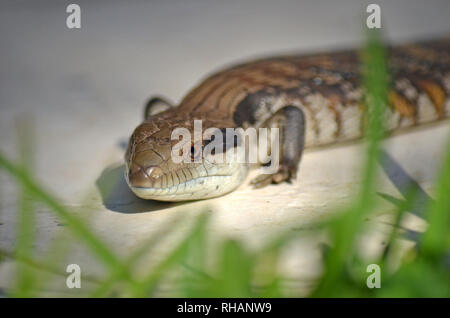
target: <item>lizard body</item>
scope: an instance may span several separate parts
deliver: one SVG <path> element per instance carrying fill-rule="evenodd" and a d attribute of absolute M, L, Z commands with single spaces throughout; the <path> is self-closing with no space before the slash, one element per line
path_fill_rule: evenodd
<path fill-rule="evenodd" d="M 207 161 L 199 163 L 174 163 L 169 154 L 175 141 L 171 140 L 171 131 L 181 126 L 193 132 L 193 120 L 202 120 L 204 130 L 211 127 L 222 129 L 237 127 L 280 127 L 280 168 L 275 174 L 259 176 L 253 183 L 258 187 L 295 179 L 303 148 L 340 142 L 361 137 L 364 133 L 365 108 L 361 83 L 361 64 L 358 51 L 350 51 L 284 56 L 262 59 L 235 66 L 213 74 L 188 93 L 177 107 L 157 98 L 148 103 L 145 121 L 136 128 L 130 139 L 125 158 L 126 164 L 126 180 L 130 187 L 139 197 L 165 201 L 178 201 L 200 199 L 219 196 L 231 191 L 243 182 L 248 170 L 248 165 L 235 163 L 213 164 Z M 389 47 L 388 62 L 391 76 L 385 127 L 390 131 L 439 120 L 450 116 L 450 39 Z"/>

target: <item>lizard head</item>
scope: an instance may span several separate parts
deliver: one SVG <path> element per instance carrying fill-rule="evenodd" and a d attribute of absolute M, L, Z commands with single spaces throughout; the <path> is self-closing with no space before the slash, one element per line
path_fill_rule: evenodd
<path fill-rule="evenodd" d="M 235 161 L 215 162 L 211 156 L 218 155 L 214 153 L 207 156 L 202 155 L 206 145 L 204 141 L 200 143 L 194 142 L 194 138 L 171 138 L 175 128 L 182 128 L 189 132 L 190 136 L 194 136 L 194 118 L 189 118 L 172 113 L 164 112 L 145 121 L 136 128 L 130 138 L 125 156 L 126 167 L 125 174 L 126 181 L 133 192 L 140 198 L 164 201 L 181 201 L 203 199 L 219 196 L 231 191 L 241 184 L 247 173 L 247 165 Z M 181 157 L 191 159 L 180 161 L 180 157 L 175 159 L 173 150 L 176 146 Z M 225 124 L 219 123 L 205 122 L 211 128 L 215 124 Z"/>

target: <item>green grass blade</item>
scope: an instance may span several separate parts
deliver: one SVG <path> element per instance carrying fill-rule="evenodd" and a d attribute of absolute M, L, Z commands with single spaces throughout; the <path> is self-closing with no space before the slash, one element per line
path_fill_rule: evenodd
<path fill-rule="evenodd" d="M 9 161 L 0 153 L 0 167 L 4 169 L 12 175 L 24 189 L 26 189 L 32 197 L 44 203 L 52 209 L 69 227 L 73 232 L 93 253 L 106 266 L 111 269 L 119 268 L 123 266 L 119 258 L 108 248 L 106 244 L 101 241 L 81 220 L 65 208 L 51 195 L 40 187 L 26 171 Z M 127 277 L 131 282 L 131 277 L 128 272 Z"/>
<path fill-rule="evenodd" d="M 177 227 L 183 218 L 179 218 L 174 221 L 169 222 L 167 225 L 163 226 L 155 233 L 151 237 L 146 240 L 138 247 L 123 261 L 124 266 L 116 269 L 110 272 L 108 277 L 91 293 L 90 297 L 105 297 L 109 295 L 114 287 L 120 282 L 127 278 L 125 269 L 132 270 L 135 264 L 157 244 L 164 240 L 165 237 L 172 233 Z M 131 294 L 134 290 L 130 290 Z"/>
<path fill-rule="evenodd" d="M 154 293 L 159 283 L 167 272 L 176 264 L 181 265 L 183 264 L 190 250 L 192 242 L 192 238 L 196 236 L 198 232 L 203 231 L 206 226 L 208 218 L 208 214 L 202 214 L 197 219 L 192 231 L 158 264 L 141 280 L 139 281 L 138 286 L 133 292 L 133 297 L 149 297 Z"/>
<path fill-rule="evenodd" d="M 16 232 L 16 242 L 15 251 L 16 257 L 31 258 L 33 252 L 34 230 L 34 206 L 27 188 L 21 186 L 18 202 L 18 226 Z M 33 164 L 32 153 L 32 145 L 30 129 L 31 123 L 29 119 L 23 119 L 17 122 L 17 133 L 18 139 L 20 164 L 25 171 L 30 171 Z M 13 293 L 14 297 L 32 297 L 35 283 L 35 276 L 32 268 L 21 262 L 16 262 L 16 284 Z"/>
<path fill-rule="evenodd" d="M 238 241 L 231 240 L 227 240 L 222 248 L 222 254 L 220 260 L 218 277 L 218 282 L 215 287 L 215 291 L 216 297 L 252 297 L 251 284 L 251 279 L 253 263 L 250 255 Z"/>
<path fill-rule="evenodd" d="M 421 252 L 426 256 L 438 262 L 443 262 L 443 257 L 448 257 L 450 253 L 450 169 L 450 140 L 447 144 L 446 153 L 443 161 L 443 165 L 441 169 L 437 183 L 435 202 L 430 202 L 428 214 L 429 227 L 423 237 Z"/>
<path fill-rule="evenodd" d="M 374 207 L 375 203 L 374 198 L 377 164 L 380 154 L 380 142 L 383 135 L 383 120 L 387 103 L 387 74 L 386 53 L 381 43 L 379 31 L 371 31 L 368 35 L 368 41 L 365 49 L 361 55 L 365 66 L 363 71 L 366 102 L 367 123 L 368 123 L 366 132 L 368 144 L 366 158 L 363 171 L 361 189 L 356 203 L 346 211 L 332 224 L 330 229 L 333 241 L 333 245 L 328 254 L 325 261 L 325 273 L 312 297 L 324 297 L 338 295 L 337 286 L 345 283 L 346 275 L 345 276 L 346 264 L 353 258 L 354 244 L 357 233 L 361 230 L 363 219 Z"/>

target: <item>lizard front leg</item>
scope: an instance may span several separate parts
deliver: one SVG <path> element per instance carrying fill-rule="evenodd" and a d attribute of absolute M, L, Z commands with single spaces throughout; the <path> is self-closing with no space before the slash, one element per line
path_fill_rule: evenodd
<path fill-rule="evenodd" d="M 169 102 L 162 98 L 155 96 L 157 97 L 152 97 L 146 104 L 144 110 L 144 120 L 146 120 L 155 115 L 175 107 L 171 102 Z"/>
<path fill-rule="evenodd" d="M 269 128 L 279 128 L 280 144 L 279 142 L 280 150 L 279 167 L 278 171 L 272 174 L 261 174 L 250 182 L 256 188 L 260 188 L 272 183 L 280 183 L 284 181 L 290 182 L 289 181 L 296 178 L 297 170 L 303 152 L 305 136 L 305 117 L 303 111 L 297 107 L 288 105 L 280 109 L 275 113 L 265 122 L 263 126 Z"/>

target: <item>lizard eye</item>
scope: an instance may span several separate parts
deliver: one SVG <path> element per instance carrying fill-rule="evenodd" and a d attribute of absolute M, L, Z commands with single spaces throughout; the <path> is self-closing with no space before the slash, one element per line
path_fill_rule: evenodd
<path fill-rule="evenodd" d="M 198 157 L 201 153 L 201 146 L 192 145 L 190 151 L 192 161 L 193 160 L 198 158 Z"/>

